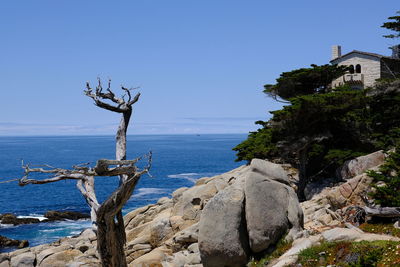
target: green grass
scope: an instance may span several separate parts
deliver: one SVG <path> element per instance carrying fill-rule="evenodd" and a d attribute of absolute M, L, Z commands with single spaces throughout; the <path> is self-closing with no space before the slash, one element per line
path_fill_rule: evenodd
<path fill-rule="evenodd" d="M 325 242 L 318 246 L 311 247 L 300 252 L 297 263 L 300 263 L 302 267 L 323 266 L 331 265 L 347 267 L 361 267 L 400 266 L 400 242 L 388 241 L 373 241 L 371 242 L 363 241 L 361 242 Z"/>
<path fill-rule="evenodd" d="M 285 241 L 285 237 L 284 237 L 280 239 L 276 245 L 275 250 L 270 253 L 265 254 L 257 259 L 254 259 L 248 263 L 247 267 L 263 267 L 267 263 L 273 259 L 279 258 L 282 255 L 288 250 L 292 247 L 292 242 L 289 242 Z"/>
<path fill-rule="evenodd" d="M 384 223 L 364 223 L 360 225 L 359 228 L 365 232 L 380 234 L 385 234 L 394 236 L 400 238 L 400 229 L 395 228 L 392 223 L 382 224 Z"/>

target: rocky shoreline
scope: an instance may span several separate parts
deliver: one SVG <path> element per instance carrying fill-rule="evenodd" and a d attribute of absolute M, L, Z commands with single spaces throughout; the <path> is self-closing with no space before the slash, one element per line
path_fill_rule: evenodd
<path fill-rule="evenodd" d="M 78 212 L 68 211 L 56 211 L 52 210 L 54 211 L 49 211 L 44 214 L 44 219 L 41 220 L 37 218 L 26 218 L 28 217 L 20 218 L 14 214 L 10 213 L 0 214 L 0 223 L 4 225 L 12 225 L 14 226 L 18 225 L 27 224 L 44 223 L 57 221 L 72 220 L 89 219 L 90 215 Z M 15 240 L 4 236 L 0 236 L 0 248 L 16 248 L 21 249 L 29 246 L 28 240 Z"/>
<path fill-rule="evenodd" d="M 38 223 L 47 222 L 59 221 L 66 220 L 70 220 L 89 219 L 91 215 L 87 214 L 78 212 L 68 211 L 56 211 L 52 210 L 54 211 L 49 211 L 44 214 L 45 219 L 41 220 L 37 218 L 19 218 L 14 214 L 10 213 L 0 214 L 0 223 L 3 224 L 9 224 L 14 225 Z"/>
<path fill-rule="evenodd" d="M 29 242 L 26 240 L 16 240 L 5 237 L 0 235 L 0 248 L 11 247 L 16 247 L 19 249 L 24 248 L 29 246 Z"/>
<path fill-rule="evenodd" d="M 343 176 L 344 182 L 322 190 L 307 201 L 299 203 L 295 194 L 296 170 L 287 166 L 256 159 L 249 166 L 242 166 L 229 172 L 212 177 L 200 178 L 192 188 L 179 188 L 172 194 L 172 198 L 163 197 L 156 203 L 139 208 L 127 214 L 124 218 L 127 236 L 126 253 L 128 265 L 137 267 L 154 266 L 210 267 L 215 266 L 243 266 L 254 254 L 266 251 L 281 238 L 293 240 L 292 247 L 280 257 L 269 262 L 267 266 L 286 266 L 296 262 L 298 253 L 303 249 L 325 241 L 400 240 L 394 236 L 366 233 L 349 223 L 351 215 L 348 208 L 362 203 L 372 180 L 364 173 L 366 169 L 377 168 L 383 161 L 385 155 L 381 152 L 377 152 L 347 163 Z M 19 266 L 99 266 L 100 262 L 96 249 L 96 238 L 92 230 L 88 229 L 77 236 L 70 238 L 65 238 L 53 243 L 18 250 L 13 252 L 0 254 L 0 267 Z"/>

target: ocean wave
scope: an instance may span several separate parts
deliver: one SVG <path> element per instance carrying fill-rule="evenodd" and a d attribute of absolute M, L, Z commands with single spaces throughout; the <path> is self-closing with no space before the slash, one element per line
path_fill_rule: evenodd
<path fill-rule="evenodd" d="M 0 222 L 0 228 L 10 228 L 15 226 L 12 224 L 1 224 Z"/>
<path fill-rule="evenodd" d="M 172 174 L 167 176 L 168 178 L 172 178 L 185 179 L 190 181 L 194 183 L 200 178 L 205 177 L 211 177 L 219 174 L 217 173 L 183 173 L 179 174 Z"/>
<path fill-rule="evenodd" d="M 19 218 L 29 218 L 40 219 L 38 220 L 42 221 L 46 219 L 48 219 L 42 215 L 36 214 L 29 214 L 31 215 L 24 216 L 22 215 L 16 217 Z"/>
<path fill-rule="evenodd" d="M 39 230 L 39 232 L 47 233 L 51 233 L 63 230 L 65 229 L 60 228 L 56 228 L 54 229 L 49 229 Z"/>
<path fill-rule="evenodd" d="M 139 188 L 135 194 L 132 196 L 136 197 L 140 197 L 145 195 L 156 194 L 162 194 L 166 192 L 166 190 L 165 189 L 155 188 Z"/>

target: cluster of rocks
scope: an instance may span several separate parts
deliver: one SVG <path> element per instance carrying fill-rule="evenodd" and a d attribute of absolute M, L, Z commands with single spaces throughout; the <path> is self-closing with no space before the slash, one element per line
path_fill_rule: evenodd
<path fill-rule="evenodd" d="M 289 185 L 288 172 L 280 165 L 260 160 L 255 160 L 248 166 L 242 166 L 229 172 L 210 178 L 200 178 L 193 187 L 176 189 L 171 198 L 162 198 L 156 203 L 137 209 L 126 215 L 124 219 L 127 236 L 126 254 L 128 266 L 241 266 L 246 263 L 251 254 L 265 250 L 289 231 L 288 238 L 294 238 L 302 229 L 303 215 L 294 191 Z M 80 236 L 62 239 L 54 243 L 20 250 L 2 255 L 0 266 L 34 266 L 97 266 L 99 262 L 96 250 L 96 238 L 86 230 Z"/>
<path fill-rule="evenodd" d="M 24 248 L 8 253 L 4 253 L 0 254 L 0 267 L 21 267 L 44 266 L 48 267 L 75 266 L 99 266 L 98 256 L 96 250 L 96 238 L 94 233 L 89 229 L 87 229 L 78 236 L 70 238 L 64 238 L 50 244 L 46 244 L 33 247 Z"/>
<path fill-rule="evenodd" d="M 350 222 L 348 212 L 352 206 L 365 206 L 368 201 L 368 196 L 371 189 L 370 185 L 373 179 L 366 174 L 366 170 L 376 170 L 384 161 L 385 155 L 381 150 L 377 152 L 348 161 L 338 171 L 339 176 L 344 182 L 336 186 L 324 188 L 320 193 L 315 195 L 309 200 L 301 203 L 305 218 L 304 228 L 311 233 L 319 233 L 330 228 L 342 226 L 344 222 Z"/>
<path fill-rule="evenodd" d="M 12 247 L 23 248 L 29 246 L 29 242 L 26 240 L 16 240 L 5 237 L 0 235 L 0 248 L 3 247 Z"/>
<path fill-rule="evenodd" d="M 260 160 L 253 160 L 249 166 L 242 166 L 230 172 L 210 178 L 202 178 L 197 181 L 195 186 L 188 188 L 181 188 L 172 193 L 172 199 L 164 198 L 160 199 L 157 204 L 144 207 L 128 214 L 125 218 L 128 243 L 126 252 L 129 266 L 149 266 L 153 264 L 160 264 L 156 266 L 243 266 L 247 262 L 250 255 L 266 249 L 289 231 L 288 238 L 293 238 L 302 228 L 302 212 L 293 189 L 289 185 L 288 172 L 279 165 Z"/>
<path fill-rule="evenodd" d="M 336 241 L 368 241 L 383 240 L 400 241 L 400 239 L 389 235 L 382 235 L 365 233 L 351 223 L 348 212 L 352 207 L 359 206 L 364 206 L 368 201 L 367 197 L 371 189 L 370 185 L 373 180 L 365 172 L 368 170 L 377 170 L 380 165 L 384 163 L 385 155 L 382 151 L 380 151 L 351 160 L 347 161 L 337 172 L 343 182 L 336 186 L 324 188 L 320 193 L 314 195 L 310 200 L 300 203 L 304 214 L 304 229 L 303 236 L 294 241 L 291 248 L 279 258 L 267 265 L 276 267 L 287 266 L 296 262 L 300 251 L 309 247 L 317 245 L 325 241 L 329 242 Z"/>
<path fill-rule="evenodd" d="M 90 215 L 78 212 L 68 211 L 49 211 L 44 214 L 45 219 L 41 220 L 37 218 L 19 218 L 15 215 L 11 213 L 0 214 L 0 223 L 5 224 L 10 224 L 14 225 L 38 223 L 43 222 L 48 222 L 64 220 L 71 220 L 86 219 L 90 218 Z"/>
<path fill-rule="evenodd" d="M 341 173 L 346 181 L 338 186 L 324 189 L 309 200 L 299 204 L 291 183 L 293 172 L 284 166 L 261 160 L 254 159 L 251 164 L 211 178 L 200 178 L 193 187 L 176 189 L 171 198 L 162 198 L 156 203 L 134 210 L 124 217 L 127 236 L 126 254 L 128 265 L 141 267 L 152 266 L 181 267 L 244 266 L 251 255 L 267 250 L 288 232 L 286 239 L 294 240 L 292 248 L 279 258 L 269 263 L 269 266 L 283 266 L 296 262 L 298 251 L 324 241 L 355 240 L 400 240 L 389 236 L 368 234 L 346 222 L 345 211 L 352 205 L 361 204 L 371 181 L 369 177 L 362 173 L 367 169 L 376 167 L 383 162 L 384 154 L 380 152 L 347 163 Z M 96 266 L 100 265 L 96 248 L 96 238 L 91 230 L 85 230 L 81 235 L 71 238 L 65 238 L 53 243 L 15 251 L 10 253 L 0 254 L 0 267 L 19 266 Z"/>

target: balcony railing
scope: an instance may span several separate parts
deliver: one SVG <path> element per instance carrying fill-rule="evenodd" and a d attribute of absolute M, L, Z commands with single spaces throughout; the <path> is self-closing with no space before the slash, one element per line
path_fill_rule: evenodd
<path fill-rule="evenodd" d="M 343 77 L 343 82 L 346 83 L 354 83 L 363 84 L 364 80 L 364 75 L 359 73 L 354 73 L 356 74 L 345 74 Z"/>

